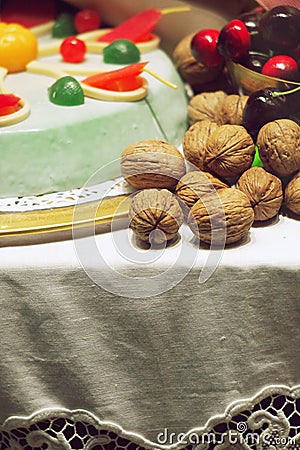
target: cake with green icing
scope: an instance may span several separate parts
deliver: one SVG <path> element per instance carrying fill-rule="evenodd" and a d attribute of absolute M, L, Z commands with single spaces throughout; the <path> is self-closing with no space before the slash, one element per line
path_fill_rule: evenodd
<path fill-rule="evenodd" d="M 6 91 L 11 92 L 27 102 L 30 108 L 30 114 L 20 122 L 1 126 L 0 133 L 1 162 L 0 169 L 0 197 L 40 195 L 45 193 L 63 191 L 83 186 L 96 171 L 113 161 L 118 159 L 122 150 L 133 142 L 145 139 L 162 139 L 176 145 L 180 144 L 187 127 L 187 96 L 181 80 L 169 57 L 159 47 L 141 52 L 141 61 L 147 62 L 147 68 L 178 87 L 173 89 L 147 73 L 141 73 L 148 93 L 143 98 L 132 101 L 101 100 L 85 96 L 84 103 L 73 106 L 66 106 L 53 103 L 49 97 L 49 91 L 56 79 L 51 75 L 27 70 L 15 73 L 8 73 L 4 80 Z M 88 71 L 95 66 L 101 72 L 116 70 L 123 66 L 104 62 L 103 54 L 87 52 L 84 62 L 73 65 L 77 72 Z M 64 71 L 69 64 L 64 62 L 59 52 L 49 55 L 41 53 L 37 60 L 58 71 Z M 55 42 L 54 38 L 48 35 L 39 38 L 39 48 Z M 72 75 L 81 82 L 87 75 Z"/>

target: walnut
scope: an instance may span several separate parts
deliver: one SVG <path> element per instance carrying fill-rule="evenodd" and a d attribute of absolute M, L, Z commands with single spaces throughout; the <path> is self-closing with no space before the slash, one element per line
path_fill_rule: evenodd
<path fill-rule="evenodd" d="M 222 119 L 221 112 L 223 107 L 223 103 L 227 95 L 225 92 L 220 90 L 215 92 L 205 92 L 195 95 L 190 101 L 188 107 L 188 111 L 189 121 L 191 125 L 198 121 L 209 120 L 218 124 L 222 124 Z"/>
<path fill-rule="evenodd" d="M 185 162 L 183 156 L 176 147 L 169 143 L 164 141 L 151 139 L 137 142 L 130 145 L 124 149 L 121 155 L 121 170 L 122 174 L 129 184 L 138 189 L 153 188 L 163 188 L 170 189 L 174 188 L 178 181 L 186 172 Z"/>
<path fill-rule="evenodd" d="M 173 60 L 174 64 L 183 80 L 189 84 L 192 88 L 196 90 L 200 89 L 201 85 L 215 80 L 223 69 L 219 67 L 217 68 L 208 67 L 199 62 L 198 63 L 192 54 L 190 46 L 194 33 L 192 33 L 183 38 L 177 45 L 174 50 L 173 55 Z"/>
<path fill-rule="evenodd" d="M 289 182 L 286 187 L 284 193 L 285 203 L 288 209 L 297 215 L 300 214 L 300 172 L 298 172 Z"/>
<path fill-rule="evenodd" d="M 214 193 L 215 190 L 229 187 L 228 184 L 220 180 L 216 177 L 208 172 L 196 171 L 191 171 L 182 177 L 177 184 L 175 191 L 176 195 L 189 207 L 191 207 L 201 198 L 205 195 Z"/>
<path fill-rule="evenodd" d="M 153 244 L 160 245 L 176 236 L 180 227 L 183 222 L 183 213 L 178 201 L 172 193 L 165 189 L 145 189 L 137 194 L 132 200 L 129 211 L 130 227 L 137 236 L 142 240 Z"/>
<path fill-rule="evenodd" d="M 243 173 L 236 184 L 236 188 L 245 193 L 249 199 L 254 211 L 254 219 L 257 221 L 262 221 L 270 219 L 277 215 L 281 206 L 283 198 L 283 193 L 281 180 L 261 167 L 252 167 Z"/>
<path fill-rule="evenodd" d="M 207 140 L 205 155 L 203 163 L 205 170 L 212 172 L 221 177 L 228 178 L 234 177 L 239 175 L 246 170 L 251 167 L 255 152 L 255 148 L 254 143 L 250 135 L 243 126 L 226 124 L 218 127 L 210 136 Z"/>
<path fill-rule="evenodd" d="M 233 94 L 227 96 L 224 100 L 222 105 L 221 116 L 221 120 L 223 124 L 242 125 L 243 121 L 243 111 L 246 103 L 249 97 L 247 96 L 242 96 Z"/>
<path fill-rule="evenodd" d="M 188 223 L 192 231 L 200 240 L 207 244 L 211 244 L 215 247 L 238 242 L 246 236 L 254 220 L 254 213 L 249 200 L 243 192 L 233 188 L 219 189 L 214 195 L 208 195 L 197 201 L 191 209 L 188 218 Z"/>
<path fill-rule="evenodd" d="M 295 122 L 289 119 L 280 119 L 266 123 L 260 130 L 257 139 L 257 143 L 261 159 L 265 168 L 279 177 L 290 175 L 300 169 L 300 126 Z"/>
<path fill-rule="evenodd" d="M 203 162 L 205 153 L 206 143 L 209 136 L 217 129 L 218 125 L 215 123 L 208 120 L 203 120 L 195 123 L 189 128 L 185 134 L 183 141 L 183 149 L 186 159 L 198 168 L 203 169 Z"/>

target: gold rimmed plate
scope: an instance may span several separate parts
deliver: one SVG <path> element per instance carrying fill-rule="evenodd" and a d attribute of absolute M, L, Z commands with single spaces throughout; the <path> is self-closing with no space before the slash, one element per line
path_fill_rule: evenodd
<path fill-rule="evenodd" d="M 74 205 L 25 211 L 5 212 L 0 212 L 0 246 L 6 245 L 10 245 L 10 238 L 26 238 L 29 244 L 32 237 L 42 237 L 46 238 L 46 234 L 51 239 L 58 234 L 63 232 L 65 236 L 72 237 L 72 230 L 80 228 L 84 230 L 93 228 L 96 231 L 109 231 L 113 220 L 121 228 L 127 225 L 127 221 L 128 211 L 131 199 L 128 195 L 124 194 L 89 202 L 78 203 Z"/>

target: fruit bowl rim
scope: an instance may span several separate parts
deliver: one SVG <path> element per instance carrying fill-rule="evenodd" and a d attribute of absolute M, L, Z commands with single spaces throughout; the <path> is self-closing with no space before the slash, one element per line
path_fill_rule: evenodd
<path fill-rule="evenodd" d="M 242 65 L 241 63 L 235 62 L 231 60 L 227 60 L 226 65 L 231 65 L 239 67 L 240 72 L 241 71 L 245 71 L 246 73 L 253 74 L 257 79 L 260 78 L 263 80 L 271 80 L 276 82 L 290 85 L 296 87 L 300 86 L 300 82 L 283 79 L 262 74 L 263 73 L 257 72 L 247 67 Z"/>

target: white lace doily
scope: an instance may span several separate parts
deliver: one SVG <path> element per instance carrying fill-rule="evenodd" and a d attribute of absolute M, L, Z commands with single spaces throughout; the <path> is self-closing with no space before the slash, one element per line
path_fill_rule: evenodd
<path fill-rule="evenodd" d="M 133 190 L 121 177 L 117 179 L 109 181 L 93 186 L 76 189 L 37 196 L 17 197 L 6 198 L 0 199 L 0 212 L 24 212 L 62 207 L 75 206 L 78 202 L 82 203 L 86 202 L 97 201 L 105 196 L 114 196 L 131 193 Z"/>
<path fill-rule="evenodd" d="M 92 413 L 82 410 L 51 409 L 38 412 L 29 417 L 12 417 L 6 420 L 0 429 L 0 450 L 59 450 L 67 449 L 102 450 L 150 450 L 158 449 L 173 450 L 177 449 L 192 450 L 300 450 L 300 385 L 293 388 L 285 386 L 271 386 L 258 393 L 255 397 L 233 403 L 227 409 L 224 414 L 210 419 L 204 427 L 191 430 L 183 436 L 176 442 L 163 445 L 158 442 L 152 442 L 145 439 L 140 435 L 126 431 L 116 424 L 100 421 Z"/>

